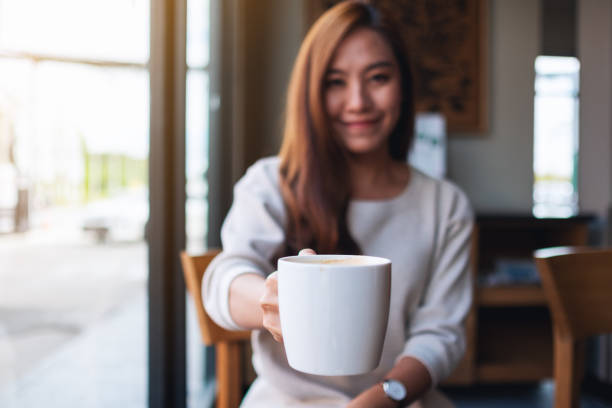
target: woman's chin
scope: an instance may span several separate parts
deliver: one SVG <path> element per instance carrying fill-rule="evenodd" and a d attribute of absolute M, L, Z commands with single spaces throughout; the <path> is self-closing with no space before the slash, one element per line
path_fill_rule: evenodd
<path fill-rule="evenodd" d="M 381 145 L 380 141 L 376 140 L 368 140 L 368 138 L 351 138 L 344 141 L 344 145 L 348 152 L 355 154 L 366 154 L 374 152 L 380 149 Z"/>
<path fill-rule="evenodd" d="M 347 146 L 347 150 L 351 156 L 356 157 L 381 156 L 381 153 L 386 153 L 386 149 L 383 149 L 379 146 L 373 146 Z"/>

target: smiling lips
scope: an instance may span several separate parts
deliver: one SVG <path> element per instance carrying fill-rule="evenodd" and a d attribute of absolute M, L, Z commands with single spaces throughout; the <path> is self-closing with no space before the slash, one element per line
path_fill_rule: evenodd
<path fill-rule="evenodd" d="M 350 129 L 357 129 L 355 130 L 367 128 L 374 125 L 379 122 L 379 121 L 378 117 L 374 119 L 359 120 L 347 121 L 341 121 L 341 123 L 345 126 Z"/>

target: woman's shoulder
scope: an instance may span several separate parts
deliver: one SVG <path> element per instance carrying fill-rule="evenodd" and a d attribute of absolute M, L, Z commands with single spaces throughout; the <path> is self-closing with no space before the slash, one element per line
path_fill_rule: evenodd
<path fill-rule="evenodd" d="M 428 175 L 413 167 L 412 169 L 412 181 L 417 185 L 422 199 L 431 202 L 431 204 L 436 204 L 435 207 L 441 207 L 446 209 L 455 213 L 460 213 L 466 216 L 472 217 L 472 208 L 469 199 L 463 190 L 454 182 L 445 178 L 436 178 Z"/>
<path fill-rule="evenodd" d="M 259 159 L 249 167 L 243 176 L 236 185 L 237 189 L 263 193 L 264 192 L 279 191 L 279 170 L 280 160 L 277 156 L 272 156 Z"/>
<path fill-rule="evenodd" d="M 258 177 L 262 177 L 273 178 L 278 179 L 278 175 L 280 160 L 278 156 L 270 156 L 268 157 L 260 158 L 247 169 L 245 176 Z"/>

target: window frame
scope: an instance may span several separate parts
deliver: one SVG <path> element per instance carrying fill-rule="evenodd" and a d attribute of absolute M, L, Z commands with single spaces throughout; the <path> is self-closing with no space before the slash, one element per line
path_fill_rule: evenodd
<path fill-rule="evenodd" d="M 186 0 L 151 0 L 151 43 L 149 64 L 151 93 L 149 182 L 150 194 L 150 214 L 148 234 L 149 252 L 149 360 L 148 391 L 150 408 L 174 407 L 181 408 L 186 407 L 186 322 L 185 287 L 182 276 L 179 254 L 186 244 L 185 221 L 185 138 L 186 74 Z"/>

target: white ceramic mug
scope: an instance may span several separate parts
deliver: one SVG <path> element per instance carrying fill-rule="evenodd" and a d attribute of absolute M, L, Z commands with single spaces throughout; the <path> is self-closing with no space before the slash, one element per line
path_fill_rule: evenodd
<path fill-rule="evenodd" d="M 289 365 L 296 370 L 316 375 L 353 375 L 366 373 L 373 370 L 379 365 L 388 321 L 391 283 L 391 263 L 388 259 L 368 256 L 336 255 L 305 255 L 280 258 L 278 264 L 278 292 L 281 329 Z"/>

